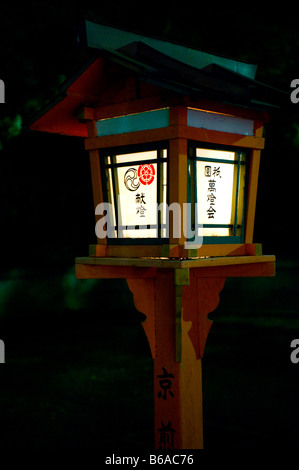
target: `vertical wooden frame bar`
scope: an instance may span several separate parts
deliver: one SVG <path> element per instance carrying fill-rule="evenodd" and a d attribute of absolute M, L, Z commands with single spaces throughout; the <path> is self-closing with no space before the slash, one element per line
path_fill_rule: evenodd
<path fill-rule="evenodd" d="M 94 210 L 96 209 L 97 205 L 104 202 L 103 192 L 100 163 L 99 149 L 93 149 L 89 151 L 90 164 L 92 184 L 94 206 Z M 91 120 L 86 123 L 88 135 L 89 138 L 96 137 L 97 135 L 96 122 L 95 120 Z M 107 245 L 107 237 L 103 238 L 104 239 L 97 238 L 97 244 L 102 245 Z M 95 223 L 103 216 L 95 215 Z"/>
<path fill-rule="evenodd" d="M 92 183 L 93 195 L 94 205 L 94 209 L 96 209 L 97 205 L 103 202 L 103 192 L 101 174 L 100 162 L 99 151 L 97 150 L 89 150 Z M 97 238 L 97 244 L 107 244 L 107 237 L 103 238 Z M 95 223 L 103 216 L 95 215 Z"/>
<path fill-rule="evenodd" d="M 247 199 L 246 223 L 245 238 L 245 243 L 252 243 L 253 239 L 254 226 L 256 205 L 257 194 L 260 159 L 261 152 L 258 150 L 252 150 L 251 157 L 249 175 L 249 179 Z"/>
<path fill-rule="evenodd" d="M 260 164 L 261 150 L 253 149 L 252 148 L 250 162 L 249 178 L 247 198 L 246 224 L 245 235 L 244 243 L 252 243 L 253 239 L 255 217 L 256 203 L 257 197 L 258 181 Z M 254 131 L 255 137 L 263 137 L 263 123 L 260 121 L 255 121 Z"/>
<path fill-rule="evenodd" d="M 177 204 L 178 203 L 180 207 L 180 217 L 177 217 L 175 227 L 174 224 L 173 212 L 170 210 L 169 217 L 169 243 L 174 244 L 183 245 L 186 239 L 184 235 L 185 231 L 184 226 L 183 209 L 184 205 L 187 201 L 187 167 L 188 141 L 184 138 L 176 138 L 169 141 L 169 207 L 173 203 Z M 169 114 L 169 122 L 170 126 L 187 126 L 187 107 L 176 106 L 178 107 L 171 107 Z"/>

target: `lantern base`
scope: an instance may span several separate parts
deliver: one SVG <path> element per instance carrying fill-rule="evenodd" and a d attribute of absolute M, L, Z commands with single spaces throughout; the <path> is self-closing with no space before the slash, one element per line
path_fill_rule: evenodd
<path fill-rule="evenodd" d="M 127 258 L 150 257 L 159 257 L 182 258 L 209 256 L 258 256 L 262 255 L 262 245 L 249 243 L 241 244 L 233 244 L 229 243 L 221 244 L 216 243 L 203 245 L 199 248 L 195 249 L 187 249 L 182 245 L 175 244 L 161 245 L 157 244 L 149 245 L 140 244 L 128 245 L 119 245 L 115 244 L 111 245 L 105 244 L 90 245 L 89 250 L 89 256 L 94 257 L 118 257 Z"/>
<path fill-rule="evenodd" d="M 128 258 L 124 257 L 81 257 L 76 259 L 76 274 L 77 278 L 95 277 L 116 277 L 123 278 L 131 275 L 126 268 L 136 268 L 141 276 L 140 269 L 144 268 L 163 269 L 180 269 L 201 268 L 201 277 L 209 277 L 209 273 L 217 269 L 224 277 L 237 276 L 245 277 L 256 276 L 275 276 L 275 255 L 268 255 L 254 256 L 246 255 L 244 256 L 208 256 L 187 258 L 151 257 Z"/>

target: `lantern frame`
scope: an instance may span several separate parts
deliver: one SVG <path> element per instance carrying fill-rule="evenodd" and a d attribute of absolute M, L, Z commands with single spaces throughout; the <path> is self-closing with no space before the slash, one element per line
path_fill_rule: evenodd
<path fill-rule="evenodd" d="M 117 173 L 118 169 L 123 168 L 131 169 L 133 167 L 140 166 L 145 163 L 156 165 L 155 181 L 154 182 L 156 189 L 156 204 L 167 203 L 168 199 L 168 168 L 169 162 L 168 155 L 169 151 L 167 142 L 156 142 L 158 143 L 125 147 L 121 147 L 102 150 L 99 155 L 100 161 L 103 192 L 103 201 L 112 204 L 113 213 L 110 217 L 114 222 L 110 228 L 115 236 L 111 237 L 107 243 L 112 244 L 162 244 L 168 242 L 168 238 L 161 236 L 163 221 L 161 211 L 158 212 L 156 221 L 152 224 L 143 224 L 141 219 L 138 229 L 134 230 L 132 226 L 128 226 L 128 231 L 133 230 L 137 236 L 139 229 L 143 231 L 148 230 L 157 230 L 156 236 L 150 237 L 120 237 L 122 228 L 119 222 L 119 205 L 117 200 L 120 192 L 118 186 L 124 182 L 119 180 Z M 156 152 L 157 156 L 148 160 L 144 157 L 141 158 L 138 154 L 143 154 L 148 152 Z M 126 159 L 126 161 L 120 162 L 113 161 L 113 157 L 116 158 L 132 154 L 132 159 Z M 130 190 L 133 195 L 138 195 L 137 191 L 147 187 L 148 186 L 142 186 L 139 181 L 138 188 Z M 163 179 L 166 179 L 166 195 L 162 189 Z M 137 160 L 133 158 L 137 153 Z M 145 225 L 147 225 L 147 228 L 141 228 Z M 166 156 L 162 154 L 166 151 Z"/>
<path fill-rule="evenodd" d="M 95 208 L 99 203 L 105 202 L 105 184 L 103 178 L 103 155 L 110 153 L 127 152 L 131 149 L 135 151 L 145 149 L 159 147 L 162 143 L 168 150 L 168 204 L 177 203 L 182 207 L 184 203 L 188 202 L 188 162 L 190 155 L 190 148 L 194 145 L 211 149 L 241 151 L 246 153 L 246 190 L 244 197 L 244 218 L 242 236 L 238 237 L 210 237 L 198 248 L 186 248 L 183 221 L 181 221 L 181 238 L 175 237 L 170 213 L 169 228 L 169 239 L 122 239 L 108 240 L 98 239 L 96 245 L 91 245 L 89 255 L 94 256 L 116 256 L 120 253 L 128 257 L 148 256 L 152 246 L 152 256 L 171 256 L 175 257 L 190 256 L 224 256 L 232 254 L 256 254 L 260 249 L 260 245 L 253 245 L 253 232 L 260 156 L 260 152 L 264 145 L 262 134 L 263 123 L 251 112 L 235 107 L 225 108 L 225 114 L 223 106 L 217 107 L 205 104 L 205 113 L 211 113 L 211 120 L 229 116 L 236 120 L 251 119 L 254 131 L 252 135 L 243 135 L 225 131 L 206 129 L 188 126 L 188 111 L 191 107 L 184 105 L 169 105 L 169 121 L 167 127 L 162 127 L 125 132 L 102 136 L 98 134 L 96 120 L 87 122 L 89 136 L 85 141 L 85 148 L 90 151 Z M 192 105 L 192 113 L 198 109 L 201 113 L 204 107 L 202 101 L 197 108 Z M 124 247 L 118 251 L 117 246 Z M 109 113 L 109 121 L 113 117 Z M 140 113 L 145 112 L 139 107 Z M 146 110 L 152 109 L 147 105 Z"/>
<path fill-rule="evenodd" d="M 113 214 L 109 215 L 113 222 L 107 231 L 110 244 L 164 244 L 169 242 L 169 236 L 163 236 L 162 232 L 168 222 L 161 217 L 161 210 L 157 214 L 157 234 L 153 237 L 128 236 L 127 238 L 117 235 L 124 229 L 118 221 L 118 186 L 123 183 L 118 181 L 117 170 L 123 167 L 130 168 L 143 163 L 156 164 L 157 170 L 156 175 L 157 205 L 168 203 L 168 191 L 171 184 L 168 177 L 169 159 L 168 141 L 159 143 L 120 148 L 105 149 L 100 154 L 100 159 L 103 193 L 103 201 L 112 205 Z M 203 236 L 203 244 L 217 244 L 224 243 L 231 244 L 244 242 L 245 231 L 246 193 L 248 183 L 249 153 L 246 149 L 196 142 L 188 142 L 188 148 L 187 203 L 191 205 L 192 221 L 187 229 L 195 230 L 195 208 L 197 187 L 201 183 L 196 179 L 196 162 L 204 162 L 217 164 L 232 165 L 236 169 L 232 184 L 232 204 L 234 208 L 234 221 L 230 224 L 204 224 L 202 230 L 216 228 L 232 230 L 232 234 Z M 203 158 L 195 155 L 196 149 L 217 152 L 233 153 L 242 156 L 239 160 L 233 159 L 228 160 L 210 157 Z M 161 181 L 161 164 L 166 165 L 166 194 L 162 198 Z M 148 160 L 144 157 L 138 160 L 134 159 L 135 154 L 157 151 L 157 157 Z M 113 158 L 132 155 L 132 159 L 127 159 L 122 162 L 113 161 Z M 244 188 L 240 189 L 241 168 L 244 168 Z M 138 187 L 128 188 L 131 192 L 142 190 L 138 181 Z M 156 229 L 153 225 L 147 224 L 147 230 Z M 137 235 L 137 231 L 131 226 L 127 229 L 132 231 Z M 195 173 L 193 185 L 192 178 L 191 171 Z M 158 155 L 163 151 L 167 152 L 165 156 Z M 135 228 L 142 229 L 143 225 L 141 224 Z M 238 198 L 241 192 L 243 197 Z"/>
<path fill-rule="evenodd" d="M 199 204 L 197 194 L 203 179 L 198 179 L 196 168 L 199 163 L 208 163 L 207 167 L 214 165 L 214 173 L 205 177 L 212 178 L 207 181 L 214 181 L 216 185 L 217 176 L 221 178 L 221 172 L 220 167 L 215 165 L 230 166 L 234 169 L 232 177 L 231 192 L 231 199 L 226 202 L 227 207 L 231 203 L 231 223 L 219 224 L 213 222 L 213 217 L 210 223 L 202 223 L 203 240 L 203 244 L 229 244 L 244 243 L 245 233 L 246 196 L 248 189 L 248 175 L 250 155 L 249 149 L 209 144 L 198 142 L 188 142 L 188 168 L 190 168 L 188 174 L 188 200 L 192 205 L 192 230 L 194 230 L 195 208 L 195 203 Z M 221 159 L 212 155 L 210 156 L 196 156 L 196 149 L 204 152 L 210 151 L 217 153 L 228 153 L 238 155 L 238 159 L 226 159 L 225 155 Z M 207 229 L 211 231 L 216 228 L 222 230 L 227 230 L 232 233 L 224 235 L 210 235 L 204 233 Z M 215 192 L 216 204 L 219 197 L 216 186 Z M 217 167 L 219 174 L 215 173 Z M 222 197 L 227 196 L 222 193 Z M 207 194 L 206 203 L 209 195 Z M 194 176 L 192 179 L 192 172 Z M 224 188 L 229 190 L 230 188 Z"/>

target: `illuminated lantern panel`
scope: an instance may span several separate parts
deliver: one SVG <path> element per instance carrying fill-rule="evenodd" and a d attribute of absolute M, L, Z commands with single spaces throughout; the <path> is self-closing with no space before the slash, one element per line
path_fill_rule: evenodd
<path fill-rule="evenodd" d="M 111 205 L 109 217 L 111 229 L 110 238 L 115 239 L 145 239 L 150 238 L 158 241 L 165 237 L 166 207 L 163 203 L 167 203 L 167 148 L 128 153 L 112 153 L 104 155 L 103 161 L 105 180 L 103 186 L 106 190 L 106 199 Z M 161 205 L 161 210 L 157 211 L 157 205 Z"/>
<path fill-rule="evenodd" d="M 244 236 L 244 212 L 245 206 L 244 202 L 245 188 L 246 164 L 246 153 L 242 150 L 234 150 L 205 148 L 195 145 L 190 146 L 188 166 L 188 198 L 192 205 L 192 230 L 197 230 L 197 234 L 203 236 L 203 243 L 237 243 L 243 242 Z"/>
<path fill-rule="evenodd" d="M 115 149 L 111 151 L 106 150 L 101 156 L 104 194 L 105 201 L 109 203 L 107 218 L 109 227 L 109 243 L 117 243 L 118 238 L 129 243 L 139 238 L 139 242 L 150 239 L 152 243 L 164 243 L 169 236 L 168 201 L 167 195 L 172 182 L 167 180 L 168 151 L 165 145 L 140 151 L 140 146 L 136 151 Z M 246 170 L 246 152 L 242 149 L 203 147 L 200 143 L 189 144 L 187 189 L 189 209 L 187 223 L 187 239 L 192 242 L 192 238 L 195 234 L 202 239 L 204 244 L 215 243 L 244 243 L 244 226 Z"/>

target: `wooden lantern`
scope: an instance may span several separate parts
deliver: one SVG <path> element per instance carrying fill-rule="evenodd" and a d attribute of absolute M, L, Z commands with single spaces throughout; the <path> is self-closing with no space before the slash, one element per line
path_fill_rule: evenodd
<path fill-rule="evenodd" d="M 143 326 L 148 338 L 154 363 L 155 448 L 195 449 L 203 447 L 201 383 L 201 364 L 206 340 L 211 324 L 206 316 L 217 307 L 221 290 L 228 276 L 272 276 L 275 272 L 275 256 L 263 255 L 261 245 L 253 243 L 254 224 L 260 157 L 264 145 L 263 124 L 268 120 L 272 102 L 281 100 L 280 94 L 254 81 L 255 66 L 151 38 L 92 23 L 86 22 L 87 45 L 97 48 L 99 54 L 65 89 L 59 101 L 34 121 L 32 129 L 80 136 L 85 139 L 85 146 L 90 158 L 96 225 L 97 243 L 90 246 L 89 256 L 76 259 L 76 275 L 78 279 L 97 278 L 125 278 L 134 296 L 136 308 L 147 316 Z M 188 217 L 175 217 L 170 207 L 189 208 Z M 166 209 L 156 210 L 159 205 Z"/>

